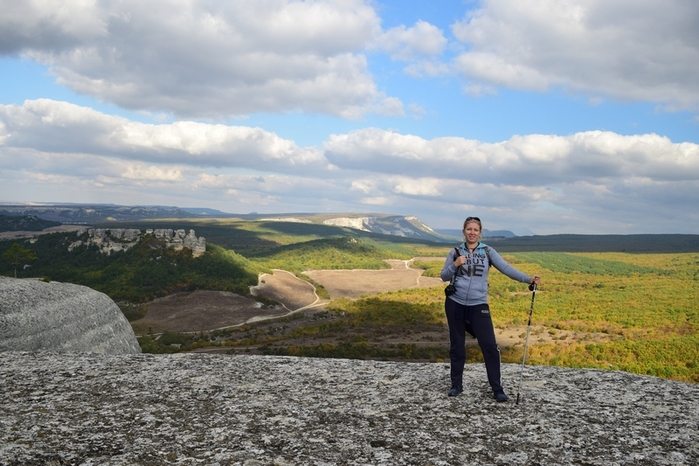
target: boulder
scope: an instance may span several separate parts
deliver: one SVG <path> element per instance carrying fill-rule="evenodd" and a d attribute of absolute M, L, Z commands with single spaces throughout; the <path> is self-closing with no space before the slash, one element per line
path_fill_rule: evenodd
<path fill-rule="evenodd" d="M 23 351 L 88 352 L 114 354 L 133 354 L 140 353 L 140 347 L 130 324 L 114 301 L 105 294 L 84 286 L 57 282 L 46 282 L 35 279 L 17 279 L 0 277 L 0 351 Z"/>

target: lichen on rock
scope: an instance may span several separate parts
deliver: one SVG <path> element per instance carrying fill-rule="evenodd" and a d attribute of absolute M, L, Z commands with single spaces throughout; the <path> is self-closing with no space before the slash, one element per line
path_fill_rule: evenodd
<path fill-rule="evenodd" d="M 0 353 L 0 464 L 11 466 L 23 464 L 99 465 L 466 465 L 698 465 L 699 386 L 625 372 L 526 366 L 519 405 L 513 401 L 522 371 L 519 365 L 503 364 L 503 378 L 512 401 L 498 404 L 491 397 L 482 363 L 466 365 L 464 394 L 454 398 L 446 397 L 450 369 L 445 363 L 415 363 L 234 355 L 181 354 L 171 355 L 113 355 L 37 353 Z"/>

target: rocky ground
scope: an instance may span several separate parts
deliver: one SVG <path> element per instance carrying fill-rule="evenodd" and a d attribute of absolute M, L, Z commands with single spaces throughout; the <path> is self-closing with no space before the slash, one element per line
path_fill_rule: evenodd
<path fill-rule="evenodd" d="M 621 372 L 526 366 L 519 404 L 514 403 L 522 366 L 504 365 L 504 380 L 512 401 L 497 404 L 488 392 L 483 364 L 467 365 L 465 392 L 457 398 L 447 398 L 448 364 L 193 354 L 163 355 L 109 355 L 0 352 L 0 465 L 8 465 L 510 465 L 690 465 L 699 463 L 699 386 Z"/>

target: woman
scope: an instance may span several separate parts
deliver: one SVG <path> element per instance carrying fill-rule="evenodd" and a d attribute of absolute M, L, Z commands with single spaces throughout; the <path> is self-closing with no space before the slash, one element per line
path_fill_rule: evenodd
<path fill-rule="evenodd" d="M 488 302 L 488 273 L 491 265 L 510 278 L 525 283 L 539 283 L 540 278 L 537 274 L 531 277 L 509 265 L 494 249 L 480 242 L 482 227 L 479 217 L 467 217 L 462 228 L 465 240 L 458 249 L 452 250 L 446 259 L 441 274 L 442 281 L 449 281 L 456 274 L 454 283 L 456 291 L 445 299 L 445 310 L 448 322 L 450 342 L 451 388 L 447 395 L 456 396 L 463 391 L 462 377 L 466 359 L 465 340 L 465 331 L 477 339 L 484 357 L 488 379 L 493 391 L 495 400 L 502 402 L 509 400 L 502 387 L 500 364 L 500 353 L 496 340 Z"/>

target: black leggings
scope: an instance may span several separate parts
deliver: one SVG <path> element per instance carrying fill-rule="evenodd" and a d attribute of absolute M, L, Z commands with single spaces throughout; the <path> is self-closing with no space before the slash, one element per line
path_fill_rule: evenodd
<path fill-rule="evenodd" d="M 460 387 L 464 386 L 462 380 L 464 367 L 466 360 L 465 337 L 466 332 L 476 338 L 481 349 L 484 359 L 489 382 L 494 392 L 503 390 L 501 377 L 500 360 L 500 353 L 496 340 L 488 304 L 469 306 L 462 305 L 446 297 L 445 308 L 449 328 L 450 348 L 451 378 L 452 386 Z"/>

